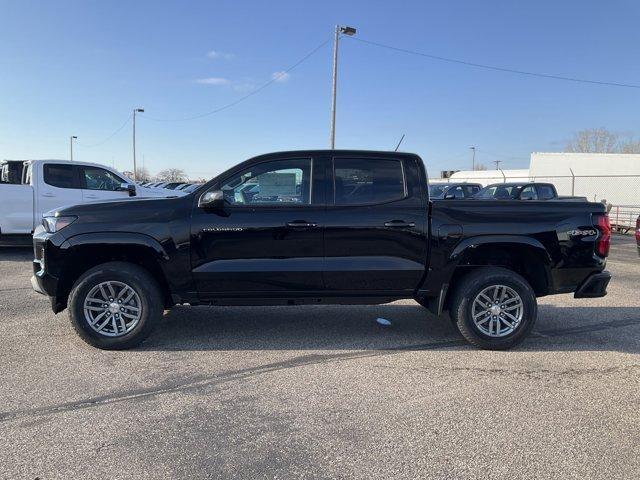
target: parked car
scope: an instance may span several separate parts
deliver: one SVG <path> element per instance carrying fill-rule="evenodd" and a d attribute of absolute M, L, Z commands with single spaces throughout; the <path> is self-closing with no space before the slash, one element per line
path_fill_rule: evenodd
<path fill-rule="evenodd" d="M 181 190 L 186 193 L 190 193 L 194 191 L 198 188 L 204 184 L 191 184 L 189 185 L 183 189 Z"/>
<path fill-rule="evenodd" d="M 178 186 L 182 184 L 182 182 L 170 182 L 163 185 L 163 188 L 171 190 L 175 190 Z"/>
<path fill-rule="evenodd" d="M 3 160 L 0 164 L 0 183 L 20 184 L 22 181 L 24 162 L 23 160 Z"/>
<path fill-rule="evenodd" d="M 440 199 L 457 199 L 470 198 L 482 189 L 482 185 L 477 183 L 471 183 L 464 182 L 460 183 L 432 184 L 429 185 L 429 196 L 431 200 Z"/>
<path fill-rule="evenodd" d="M 475 194 L 473 198 L 487 200 L 487 199 L 506 200 L 550 200 L 557 199 L 558 195 L 555 186 L 549 183 L 540 183 L 525 182 L 521 183 L 499 183 L 488 185 Z"/>
<path fill-rule="evenodd" d="M 35 227 L 41 223 L 43 213 L 61 206 L 113 199 L 123 199 L 138 195 L 142 197 L 166 197 L 170 195 L 185 195 L 181 192 L 171 193 L 136 187 L 131 180 L 120 173 L 106 166 L 82 162 L 72 162 L 60 160 L 35 160 L 25 162 L 25 169 L 22 182 L 18 184 L 0 184 L 0 196 L 2 203 L 0 210 L 0 245 L 31 244 L 31 235 Z"/>
<path fill-rule="evenodd" d="M 604 204 L 583 202 L 507 202 L 454 200 L 429 204 L 425 169 L 418 155 L 393 152 L 322 150 L 273 153 L 253 158 L 226 171 L 188 195 L 177 198 L 103 202 L 57 209 L 48 213 L 34 235 L 34 290 L 49 296 L 54 313 L 68 308 L 73 327 L 86 342 L 103 349 L 131 348 L 144 340 L 161 319 L 163 311 L 177 304 L 233 305 L 378 304 L 413 298 L 437 315 L 447 309 L 460 332 L 471 343 L 482 348 L 505 349 L 520 343 L 531 331 L 537 316 L 536 296 L 573 292 L 576 298 L 605 296 L 610 274 L 604 270 L 609 249 L 610 228 Z M 247 185 L 259 185 L 259 195 L 237 195 Z"/>

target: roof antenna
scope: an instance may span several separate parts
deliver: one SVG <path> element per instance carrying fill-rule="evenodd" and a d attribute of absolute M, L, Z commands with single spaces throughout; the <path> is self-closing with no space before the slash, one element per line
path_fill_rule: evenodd
<path fill-rule="evenodd" d="M 402 136 L 400 140 L 394 150 L 395 151 L 397 152 L 402 142 L 405 137 L 405 134 L 402 134 Z"/>

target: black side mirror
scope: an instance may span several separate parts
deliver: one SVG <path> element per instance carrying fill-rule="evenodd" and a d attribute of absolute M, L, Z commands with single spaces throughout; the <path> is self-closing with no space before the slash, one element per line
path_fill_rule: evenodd
<path fill-rule="evenodd" d="M 136 188 L 135 184 L 126 183 L 122 183 L 118 189 L 118 190 L 123 191 L 127 191 L 130 197 L 131 196 L 136 196 Z"/>
<path fill-rule="evenodd" d="M 198 204 L 199 208 L 214 210 L 218 210 L 223 208 L 225 200 L 223 192 L 220 190 L 215 190 L 204 193 L 199 199 Z"/>
<path fill-rule="evenodd" d="M 454 192 L 448 192 L 444 195 L 444 199 L 455 199 L 456 197 Z"/>

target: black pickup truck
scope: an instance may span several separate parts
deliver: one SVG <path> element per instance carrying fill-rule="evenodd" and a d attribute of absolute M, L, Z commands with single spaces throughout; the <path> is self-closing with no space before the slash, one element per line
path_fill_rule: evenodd
<path fill-rule="evenodd" d="M 425 168 L 418 155 L 392 152 L 321 150 L 274 153 L 256 157 L 228 170 L 184 197 L 103 202 L 78 205 L 47 213 L 34 234 L 34 290 L 49 296 L 55 313 L 68 307 L 75 330 L 87 342 L 99 348 L 120 349 L 135 346 L 146 338 L 166 310 L 177 304 L 240 305 L 378 304 L 412 298 L 438 316 L 446 310 L 464 338 L 481 348 L 504 349 L 517 344 L 532 330 L 537 314 L 536 297 L 572 292 L 576 298 L 605 296 L 610 274 L 604 270 L 610 242 L 610 226 L 602 203 L 576 202 L 429 200 Z"/>

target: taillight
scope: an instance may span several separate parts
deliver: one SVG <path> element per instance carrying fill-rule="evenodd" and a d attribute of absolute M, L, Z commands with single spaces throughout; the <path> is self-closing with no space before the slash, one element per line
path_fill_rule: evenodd
<path fill-rule="evenodd" d="M 640 215 L 639 215 L 636 221 L 636 227 L 635 236 L 638 243 L 640 243 Z"/>
<path fill-rule="evenodd" d="M 610 249 L 611 235 L 611 227 L 609 218 L 607 214 L 599 214 L 594 216 L 595 223 L 594 225 L 599 231 L 599 235 L 596 241 L 595 249 L 597 254 L 602 257 L 607 257 Z"/>

